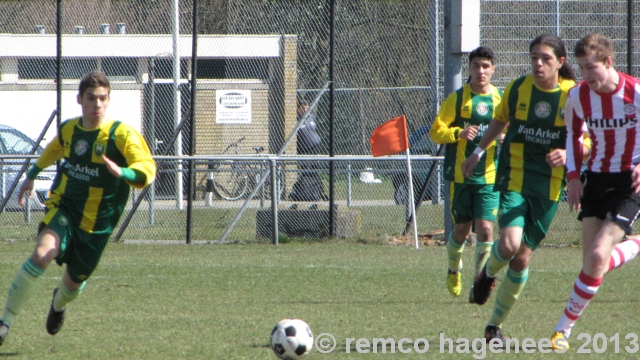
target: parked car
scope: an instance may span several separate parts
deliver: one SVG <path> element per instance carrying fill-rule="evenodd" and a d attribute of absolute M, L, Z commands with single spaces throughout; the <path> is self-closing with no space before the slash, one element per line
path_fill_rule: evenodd
<path fill-rule="evenodd" d="M 29 155 L 35 145 L 35 141 L 27 136 L 27 135 L 12 127 L 0 124 L 0 155 Z M 48 198 L 49 192 L 56 174 L 54 166 L 46 169 L 39 174 L 34 183 L 35 196 L 31 199 L 30 206 L 32 210 L 44 210 L 44 203 Z M 0 201 L 2 201 L 10 189 L 11 185 L 24 163 L 25 159 L 0 159 Z M 19 211 L 25 210 L 18 203 L 18 193 L 19 185 L 17 185 L 14 190 L 4 210 Z M 41 154 L 43 150 L 43 146 L 38 146 L 35 151 L 35 155 Z M 20 181 L 26 178 L 26 172 L 21 176 Z M 35 163 L 35 159 L 32 159 L 31 164 Z"/>

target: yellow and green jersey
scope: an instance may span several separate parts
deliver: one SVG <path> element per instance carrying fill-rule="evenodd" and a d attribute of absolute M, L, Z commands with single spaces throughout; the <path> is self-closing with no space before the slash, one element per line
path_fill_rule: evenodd
<path fill-rule="evenodd" d="M 479 94 L 472 92 L 470 83 L 466 85 L 449 95 L 442 105 L 438 115 L 431 128 L 430 135 L 433 141 L 438 144 L 446 144 L 443 176 L 445 180 L 458 183 L 477 184 L 493 184 L 495 180 L 495 174 L 497 163 L 496 148 L 497 142 L 495 141 L 487 148 L 470 177 L 466 178 L 462 175 L 461 166 L 467 157 L 471 155 L 477 146 L 494 116 L 495 111 L 502 98 L 502 92 L 492 84 L 489 94 Z M 478 126 L 477 136 L 471 141 L 459 137 L 460 132 L 469 126 Z"/>
<path fill-rule="evenodd" d="M 568 92 L 576 82 L 560 78 L 558 86 L 552 90 L 542 90 L 535 85 L 533 75 L 527 75 L 512 81 L 505 90 L 503 99 L 496 112 L 496 120 L 509 123 L 500 154 L 495 190 L 510 190 L 526 195 L 539 197 L 557 201 L 565 184 L 565 166 L 553 168 L 546 162 L 546 155 L 556 149 L 566 149 L 566 128 L 564 118 L 564 108 Z"/>
<path fill-rule="evenodd" d="M 142 188 L 150 184 L 155 178 L 156 168 L 145 140 L 135 129 L 118 121 L 106 120 L 96 129 L 86 129 L 81 126 L 81 117 L 63 122 L 59 127 L 57 137 L 47 145 L 36 163 L 36 172 L 53 164 L 58 160 L 62 161 L 52 187 L 50 198 L 46 203 L 49 209 L 64 207 L 72 217 L 72 221 L 84 231 L 96 234 L 110 234 L 116 225 L 128 200 L 130 187 Z M 144 174 L 144 181 L 139 183 L 129 183 L 123 179 L 112 175 L 108 170 L 101 155 L 104 155 L 122 168 L 127 168 Z M 56 212 L 48 211 L 43 220 L 46 224 L 46 217 Z M 30 176 L 35 172 L 30 171 Z"/>

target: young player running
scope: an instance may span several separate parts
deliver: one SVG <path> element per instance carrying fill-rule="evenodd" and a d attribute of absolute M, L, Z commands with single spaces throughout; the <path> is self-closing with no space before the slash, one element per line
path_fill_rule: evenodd
<path fill-rule="evenodd" d="M 565 180 L 565 146 L 566 130 L 563 111 L 567 93 L 574 84 L 575 74 L 566 60 L 566 49 L 562 40 L 556 36 L 547 34 L 536 37 L 530 44 L 529 51 L 531 74 L 516 79 L 507 86 L 495 116 L 473 154 L 462 165 L 463 175 L 470 176 L 481 156 L 497 136 L 508 126 L 500 154 L 495 188 L 500 191 L 499 219 L 500 239 L 493 244 L 489 259 L 474 281 L 474 301 L 481 305 L 486 302 L 495 284 L 496 277 L 501 269 L 508 265 L 509 269 L 498 291 L 493 312 L 485 329 L 485 336 L 488 341 L 495 338 L 504 342 L 501 327 L 527 281 L 529 262 L 534 251 L 544 238 L 556 211 Z"/>
<path fill-rule="evenodd" d="M 47 332 L 53 336 L 60 330 L 64 322 L 66 305 L 75 299 L 84 288 L 87 280 L 95 269 L 112 232 L 122 213 L 129 196 L 130 185 L 140 189 L 147 186 L 154 180 L 156 168 L 145 141 L 135 129 L 118 121 L 106 119 L 105 115 L 110 99 L 110 84 L 103 72 L 95 71 L 86 75 L 80 82 L 77 100 L 82 110 L 82 117 L 69 120 L 60 125 L 56 138 L 48 144 L 20 187 L 19 198 L 22 204 L 24 194 L 33 195 L 34 180 L 40 171 L 58 161 L 62 160 L 51 190 L 51 194 L 43 220 L 39 225 L 35 249 L 16 274 L 10 287 L 5 307 L 0 319 L 0 345 L 4 342 L 12 325 L 34 292 L 38 279 L 54 258 L 59 265 L 66 263 L 64 274 L 54 293 L 46 323 Z"/>
<path fill-rule="evenodd" d="M 640 82 L 635 78 L 615 70 L 613 66 L 614 51 L 612 43 L 607 37 L 599 34 L 591 34 L 582 38 L 575 46 L 574 55 L 583 75 L 583 81 L 570 91 L 566 106 L 568 191 L 570 209 L 581 210 L 578 217 L 582 222 L 583 267 L 575 283 L 568 302 L 552 338 L 553 349 L 569 349 L 568 339 L 572 328 L 597 291 L 605 274 L 634 258 L 638 253 L 640 241 L 636 238 L 619 243 L 627 235 L 631 233 L 632 226 L 640 211 L 640 166 L 640 122 Z M 584 182 L 579 181 L 583 155 L 582 138 L 587 131 L 593 143 Z"/>
<path fill-rule="evenodd" d="M 475 250 L 475 273 L 476 277 L 488 257 L 493 239 L 493 225 L 498 211 L 499 193 L 494 190 L 495 172 L 497 164 L 496 147 L 498 141 L 492 141 L 469 177 L 464 177 L 461 171 L 461 164 L 474 150 L 482 138 L 488 125 L 493 118 L 495 110 L 502 97 L 502 92 L 491 84 L 491 77 L 495 71 L 494 53 L 491 48 L 481 46 L 471 52 L 469 56 L 470 82 L 448 96 L 430 130 L 430 136 L 436 144 L 446 144 L 444 167 L 444 179 L 450 182 L 451 211 L 454 224 L 454 228 L 447 241 L 448 266 L 447 287 L 452 296 L 458 297 L 462 291 L 461 276 L 462 263 L 461 258 L 466 241 L 471 232 L 474 220 L 478 239 Z M 472 290 L 469 299 L 473 303 Z"/>

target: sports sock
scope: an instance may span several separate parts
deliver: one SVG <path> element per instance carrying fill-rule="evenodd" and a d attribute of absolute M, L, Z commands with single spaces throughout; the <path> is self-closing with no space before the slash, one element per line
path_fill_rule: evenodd
<path fill-rule="evenodd" d="M 37 278 L 44 273 L 44 269 L 38 267 L 30 258 L 25 261 L 20 269 L 15 276 L 9 290 L 7 299 L 4 310 L 0 318 L 2 322 L 11 327 L 12 325 L 24 306 L 32 296 L 35 290 Z"/>
<path fill-rule="evenodd" d="M 504 268 L 509 263 L 512 258 L 506 260 L 501 257 L 499 253 L 498 248 L 499 241 L 494 241 L 491 250 L 491 254 L 489 258 L 486 263 L 487 273 L 488 277 L 496 277 L 500 270 Z"/>
<path fill-rule="evenodd" d="M 555 327 L 555 331 L 563 331 L 568 338 L 572 328 L 590 301 L 596 293 L 602 281 L 602 277 L 598 278 L 594 278 L 581 271 L 575 282 L 574 287 L 569 300 L 560 321 Z"/>
<path fill-rule="evenodd" d="M 446 249 L 447 247 L 448 262 L 449 270 L 453 272 L 459 272 L 462 268 L 462 263 L 461 258 L 464 248 L 466 241 L 461 244 L 457 244 L 453 238 L 453 232 L 451 232 L 448 239 Z"/>
<path fill-rule="evenodd" d="M 609 272 L 620 267 L 626 263 L 634 259 L 640 250 L 640 238 L 630 238 L 616 245 L 611 253 L 609 267 L 608 272 Z"/>
<path fill-rule="evenodd" d="M 475 263 L 475 276 L 477 276 L 480 272 L 489 258 L 492 245 L 492 242 L 477 242 L 475 248 L 475 253 L 474 257 Z"/>
<path fill-rule="evenodd" d="M 86 286 L 86 282 L 83 282 L 79 288 L 74 291 L 69 291 L 65 285 L 63 280 L 61 280 L 58 290 L 55 295 L 53 299 L 53 306 L 54 310 L 58 312 L 63 311 L 67 304 L 68 303 L 76 299 L 80 293 Z"/>
<path fill-rule="evenodd" d="M 508 315 L 524 287 L 528 277 L 528 267 L 521 271 L 517 271 L 509 268 L 497 292 L 495 306 L 491 317 L 488 324 L 500 327 Z"/>

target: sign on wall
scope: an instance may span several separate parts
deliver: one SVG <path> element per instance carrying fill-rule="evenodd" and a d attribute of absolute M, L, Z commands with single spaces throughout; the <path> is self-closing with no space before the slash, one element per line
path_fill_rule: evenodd
<path fill-rule="evenodd" d="M 216 124 L 251 124 L 251 90 L 216 90 Z"/>

